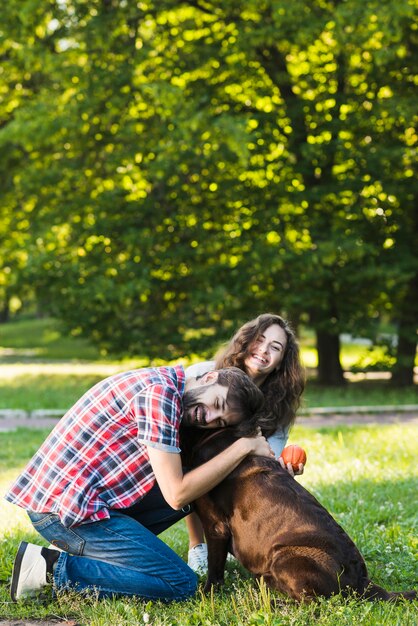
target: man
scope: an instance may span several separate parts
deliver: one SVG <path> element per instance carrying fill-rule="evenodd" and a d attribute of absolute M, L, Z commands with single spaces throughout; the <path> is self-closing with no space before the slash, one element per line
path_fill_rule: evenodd
<path fill-rule="evenodd" d="M 191 502 L 217 485 L 249 454 L 271 456 L 272 452 L 264 437 L 242 438 L 207 464 L 183 474 L 179 444 L 179 424 L 204 428 L 224 427 L 251 420 L 263 401 L 262 393 L 242 371 L 235 368 L 207 372 L 203 377 L 185 380 L 183 366 L 133 370 L 112 376 L 100 382 L 87 392 L 62 418 L 7 493 L 6 499 L 26 509 L 34 527 L 51 545 L 45 548 L 22 542 L 17 553 L 12 575 L 11 594 L 13 601 L 40 590 L 50 581 L 56 589 L 95 590 L 100 598 L 117 594 L 138 596 L 145 599 L 178 600 L 188 598 L 196 592 L 197 576 L 157 535 L 190 512 Z"/>

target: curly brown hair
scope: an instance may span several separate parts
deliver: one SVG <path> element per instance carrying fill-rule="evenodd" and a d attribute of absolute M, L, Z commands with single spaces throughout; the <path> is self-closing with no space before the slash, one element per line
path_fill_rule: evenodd
<path fill-rule="evenodd" d="M 294 423 L 305 385 L 305 373 L 300 358 L 299 348 L 295 334 L 288 322 L 278 315 L 265 313 L 246 323 L 237 331 L 225 348 L 217 354 L 215 368 L 219 369 L 234 366 L 246 372 L 244 362 L 248 354 L 248 350 L 253 343 L 266 329 L 275 324 L 279 325 L 286 332 L 287 342 L 284 356 L 278 369 L 271 372 L 260 387 L 265 399 L 264 406 L 257 415 L 258 423 L 263 433 L 267 437 L 271 436 L 279 427 L 288 428 Z"/>

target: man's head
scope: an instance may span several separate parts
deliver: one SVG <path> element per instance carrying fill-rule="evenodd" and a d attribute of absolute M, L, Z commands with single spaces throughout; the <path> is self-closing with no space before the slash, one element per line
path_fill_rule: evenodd
<path fill-rule="evenodd" d="M 216 428 L 230 426 L 245 422 L 246 426 L 255 426 L 254 415 L 260 410 L 264 400 L 264 395 L 243 371 L 235 367 L 231 367 L 215 371 L 211 371 L 200 377 L 187 380 L 183 403 L 184 412 L 182 421 L 184 425 L 205 428 Z"/>

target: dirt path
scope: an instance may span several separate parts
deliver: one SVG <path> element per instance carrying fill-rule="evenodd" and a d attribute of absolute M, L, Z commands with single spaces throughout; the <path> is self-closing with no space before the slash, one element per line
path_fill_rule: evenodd
<path fill-rule="evenodd" d="M 321 428 L 329 426 L 344 425 L 392 424 L 408 422 L 409 423 L 418 424 L 418 410 L 408 411 L 385 411 L 373 413 L 366 413 L 346 412 L 338 413 L 337 408 L 335 413 L 323 415 L 324 414 L 315 414 L 308 416 L 302 416 L 297 419 L 296 424 L 305 427 Z M 41 416 L 31 417 L 23 413 L 20 415 L 0 415 L 0 432 L 14 431 L 18 428 L 31 428 L 35 429 L 46 428 L 53 428 L 59 420 L 55 417 Z"/>
<path fill-rule="evenodd" d="M 366 413 L 337 413 L 325 416 L 321 415 L 313 415 L 309 417 L 302 417 L 296 420 L 296 424 L 302 426 L 318 428 L 329 426 L 330 427 L 338 425 L 357 425 L 380 424 L 394 424 L 407 422 L 418 425 L 418 411 L 398 412 L 392 412 Z"/>

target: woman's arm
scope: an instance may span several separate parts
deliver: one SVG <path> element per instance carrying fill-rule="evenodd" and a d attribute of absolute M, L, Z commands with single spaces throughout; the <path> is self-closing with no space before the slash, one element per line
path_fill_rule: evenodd
<path fill-rule="evenodd" d="M 279 426 L 277 430 L 271 436 L 267 438 L 267 440 L 274 453 L 276 458 L 279 458 L 287 442 L 289 434 L 289 427 L 283 427 Z"/>

